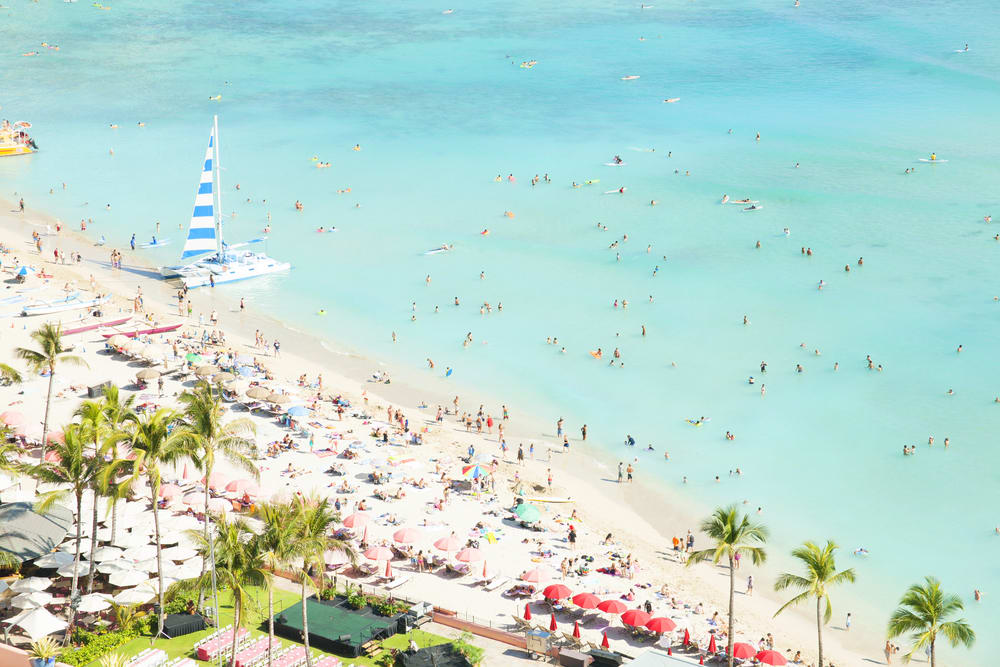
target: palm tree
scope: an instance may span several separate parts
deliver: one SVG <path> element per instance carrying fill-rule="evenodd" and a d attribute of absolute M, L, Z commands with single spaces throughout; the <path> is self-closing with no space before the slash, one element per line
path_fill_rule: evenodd
<path fill-rule="evenodd" d="M 317 566 L 322 574 L 325 570 L 325 551 L 330 550 L 343 552 L 352 563 L 356 561 L 357 555 L 352 545 L 347 541 L 329 537 L 330 530 L 339 518 L 326 498 L 312 497 L 308 499 L 300 496 L 294 504 L 294 518 L 295 526 L 294 537 L 299 553 L 303 560 L 300 574 L 301 584 L 303 636 L 306 652 L 306 667 L 312 667 L 311 657 L 309 651 L 309 637 L 307 607 L 307 587 L 314 584 L 310 571 Z"/>
<path fill-rule="evenodd" d="M 112 466 L 105 466 L 105 460 L 100 452 L 102 441 L 108 431 L 105 416 L 100 402 L 92 400 L 83 402 L 77 409 L 74 414 L 80 418 L 80 427 L 84 440 L 93 445 L 93 450 L 96 462 L 102 469 L 94 478 L 92 487 L 94 503 L 92 513 L 91 552 L 97 549 L 97 537 L 99 517 L 97 500 L 107 486 L 103 479 L 106 473 L 104 469 Z M 89 567 L 87 589 L 88 593 L 92 592 L 96 565 L 95 561 L 91 559 Z M 78 521 L 83 521 L 81 516 Z"/>
<path fill-rule="evenodd" d="M 121 468 L 127 467 L 120 455 L 119 445 L 129 440 L 130 434 L 124 430 L 125 424 L 134 422 L 135 415 L 134 410 L 135 395 L 130 395 L 121 401 L 119 388 L 116 384 L 104 387 L 104 397 L 102 403 L 106 423 L 109 430 L 102 446 L 102 454 L 110 459 L 112 463 L 119 461 L 118 468 L 110 468 L 105 495 L 110 498 L 111 504 L 109 510 L 111 514 L 111 542 L 115 541 L 117 534 L 117 517 L 116 506 L 118 501 L 126 498 L 127 494 L 119 493 L 117 488 L 110 483 Z"/>
<path fill-rule="evenodd" d="M 215 561 L 214 566 L 216 579 L 219 585 L 230 590 L 233 596 L 234 614 L 234 629 L 247 624 L 246 612 L 252 601 L 250 587 L 269 587 L 271 575 L 267 570 L 259 541 L 244 518 L 237 518 L 231 521 L 223 514 L 213 516 L 216 529 L 211 550 L 206 542 L 198 545 L 203 554 L 214 550 Z M 173 587 L 171 593 L 196 589 L 201 592 L 213 589 L 212 572 L 204 572 L 197 578 L 180 582 Z M 234 664 L 237 652 L 238 633 L 234 632 L 230 661 Z M 199 543 L 205 537 L 192 530 Z"/>
<path fill-rule="evenodd" d="M 0 570 L 8 570 L 19 571 L 22 561 L 18 555 L 0 548 Z"/>
<path fill-rule="evenodd" d="M 70 424 L 63 429 L 64 437 L 62 442 L 54 442 L 47 460 L 26 468 L 26 472 L 41 483 L 55 484 L 65 488 L 59 488 L 42 494 L 36 505 L 36 511 L 44 514 L 59 500 L 68 496 L 75 500 L 76 529 L 74 565 L 71 588 L 71 598 L 77 597 L 78 573 L 81 552 L 82 514 L 82 505 L 84 493 L 93 487 L 100 468 L 97 458 L 88 449 L 85 430 L 78 424 Z M 74 604 L 67 605 L 69 622 L 72 627 L 74 609 Z"/>
<path fill-rule="evenodd" d="M 259 478 L 259 471 L 247 454 L 253 449 L 254 441 L 246 436 L 256 435 L 256 427 L 249 418 L 236 419 L 225 424 L 222 423 L 223 409 L 222 402 L 217 390 L 207 382 L 203 381 L 198 383 L 194 390 L 181 395 L 180 400 L 184 408 L 184 418 L 197 447 L 197 464 L 205 475 L 204 494 L 204 513 L 208 518 L 210 498 L 208 480 L 212 474 L 218 457 L 229 461 Z M 209 531 L 209 523 L 206 519 L 204 526 L 204 537 L 207 542 Z M 202 561 L 202 575 L 206 572 L 207 554 Z M 203 592 L 199 591 L 198 608 L 202 606 Z"/>
<path fill-rule="evenodd" d="M 38 373 L 48 371 L 49 378 L 42 432 L 43 450 L 49 445 L 46 440 L 54 377 L 57 365 L 65 364 L 87 366 L 86 361 L 81 357 L 71 354 L 62 346 L 61 335 L 61 324 L 45 323 L 29 335 L 37 344 L 40 350 L 18 347 L 15 351 L 16 357 L 25 361 L 32 371 Z"/>
<path fill-rule="evenodd" d="M 273 571 L 288 565 L 299 553 L 299 546 L 295 539 L 296 527 L 289 517 L 293 515 L 293 507 L 287 504 L 265 503 L 257 509 L 257 516 L 264 523 L 263 528 L 257 538 L 265 567 Z M 268 667 L 272 666 L 272 647 L 274 643 L 274 601 L 273 578 L 269 576 L 267 585 L 268 597 Z"/>
<path fill-rule="evenodd" d="M 962 643 L 968 649 L 975 643 L 975 633 L 965 619 L 945 620 L 963 610 L 964 606 L 960 598 L 953 594 L 946 594 L 941 590 L 940 581 L 934 577 L 926 576 L 924 584 L 913 584 L 900 599 L 900 606 L 892 613 L 888 625 L 888 638 L 895 638 L 911 632 L 912 648 L 904 657 L 904 662 L 909 662 L 917 650 L 929 647 L 931 667 L 935 666 L 935 643 L 939 634 L 943 635 L 953 648 Z"/>
<path fill-rule="evenodd" d="M 824 548 L 810 541 L 792 551 L 792 555 L 804 564 L 808 574 L 805 577 L 789 573 L 780 574 L 774 586 L 776 592 L 791 588 L 803 591 L 782 606 L 774 615 L 775 617 L 787 608 L 802 602 L 811 597 L 816 597 L 816 617 L 818 640 L 819 667 L 823 667 L 823 655 L 822 626 L 829 622 L 832 615 L 832 608 L 827 591 L 828 587 L 846 582 L 855 583 L 855 573 L 852 567 L 837 573 L 834 553 L 838 547 L 833 541 L 828 540 Z M 826 601 L 825 612 L 821 614 L 822 604 L 825 597 Z"/>
<path fill-rule="evenodd" d="M 182 460 L 192 458 L 194 454 L 190 434 L 181 422 L 181 414 L 173 409 L 161 408 L 154 413 L 132 418 L 134 425 L 131 442 L 132 451 L 135 455 L 132 475 L 118 485 L 124 493 L 140 475 L 145 474 L 151 492 L 156 548 L 158 584 L 158 604 L 162 611 L 164 604 L 163 570 L 158 507 L 157 501 L 162 480 L 161 466 L 177 463 Z M 163 632 L 164 616 L 161 612 L 158 616 L 157 639 Z"/>
<path fill-rule="evenodd" d="M 734 597 L 735 593 L 734 560 L 738 554 L 741 558 L 749 555 L 754 565 L 761 565 L 766 559 L 766 553 L 762 546 L 768 537 L 768 530 L 763 524 L 752 522 L 747 515 L 738 513 L 738 507 L 734 504 L 724 508 L 718 508 L 701 523 L 700 530 L 716 543 L 713 548 L 693 552 L 688 559 L 686 566 L 710 560 L 717 565 L 725 557 L 728 561 L 729 577 L 730 581 L 727 642 L 728 666 L 733 667 L 733 645 L 735 632 L 734 621 Z"/>

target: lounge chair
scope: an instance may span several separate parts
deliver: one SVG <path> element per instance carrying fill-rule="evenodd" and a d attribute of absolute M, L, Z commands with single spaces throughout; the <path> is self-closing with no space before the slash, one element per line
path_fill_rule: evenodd
<path fill-rule="evenodd" d="M 531 631 L 533 628 L 530 622 L 516 615 L 512 615 L 517 630 L 522 631 Z"/>

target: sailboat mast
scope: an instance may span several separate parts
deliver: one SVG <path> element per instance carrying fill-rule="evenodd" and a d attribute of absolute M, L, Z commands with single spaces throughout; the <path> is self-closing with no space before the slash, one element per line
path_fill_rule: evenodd
<path fill-rule="evenodd" d="M 215 219 L 217 250 L 220 261 L 222 260 L 223 248 L 222 225 L 222 198 L 220 154 L 219 143 L 218 120 L 218 116 L 215 114 L 213 123 L 214 145 L 214 158 L 213 163 L 215 174 L 216 210 L 216 219 Z"/>

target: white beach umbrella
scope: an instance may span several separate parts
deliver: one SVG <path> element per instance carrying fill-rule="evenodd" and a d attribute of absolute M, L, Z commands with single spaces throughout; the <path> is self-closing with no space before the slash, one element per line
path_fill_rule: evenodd
<path fill-rule="evenodd" d="M 116 540 L 111 544 L 122 549 L 128 549 L 142 546 L 149 543 L 149 536 L 129 532 L 116 536 Z"/>
<path fill-rule="evenodd" d="M 128 344 L 132 339 L 121 334 L 116 334 L 107 339 L 106 343 L 114 347 L 122 347 Z"/>
<path fill-rule="evenodd" d="M 157 596 L 159 588 L 159 584 L 157 576 L 150 579 L 135 587 L 133 590 L 144 593 L 149 593 Z M 164 575 L 163 580 L 163 584 L 165 592 L 173 584 L 181 580 L 179 578 L 172 576 Z"/>
<path fill-rule="evenodd" d="M 56 571 L 59 577 L 72 578 L 74 569 L 74 565 L 71 561 L 69 564 L 61 567 Z M 89 563 L 85 561 L 81 561 L 77 569 L 78 576 L 81 576 L 89 571 Z"/>
<path fill-rule="evenodd" d="M 176 531 L 170 531 L 160 536 L 160 545 L 168 545 L 177 544 L 180 540 L 182 536 Z"/>
<path fill-rule="evenodd" d="M 103 594 L 96 593 L 81 596 L 78 611 L 85 613 L 93 613 L 105 610 L 111 606 L 110 597 Z"/>
<path fill-rule="evenodd" d="M 123 550 L 119 548 L 111 546 L 104 546 L 93 552 L 93 560 L 100 562 L 112 561 L 121 558 Z"/>
<path fill-rule="evenodd" d="M 135 565 L 135 569 L 139 571 L 150 573 L 154 573 L 158 571 L 157 559 L 155 557 L 139 561 Z M 169 566 L 169 562 L 164 561 L 164 567 Z"/>
<path fill-rule="evenodd" d="M 32 591 L 34 592 L 22 593 L 14 597 L 11 602 L 12 606 L 22 609 L 31 609 L 37 607 L 41 607 L 51 602 L 53 598 L 52 594 L 45 591 Z"/>
<path fill-rule="evenodd" d="M 141 561 L 155 557 L 156 553 L 156 547 L 150 544 L 145 544 L 140 546 L 129 548 L 122 554 L 124 558 L 130 559 L 136 561 Z"/>
<path fill-rule="evenodd" d="M 122 591 L 114 596 L 114 601 L 118 604 L 122 605 L 139 604 L 145 603 L 155 597 L 154 593 L 148 590 L 144 591 L 131 588 Z"/>
<path fill-rule="evenodd" d="M 59 619 L 43 607 L 37 607 L 21 613 L 6 622 L 19 626 L 34 641 L 65 628 L 67 624 L 64 620 Z"/>
<path fill-rule="evenodd" d="M 53 552 L 44 555 L 36 559 L 34 563 L 37 567 L 44 568 L 57 568 L 65 565 L 70 564 L 74 561 L 74 555 L 66 552 Z"/>
<path fill-rule="evenodd" d="M 107 542 L 111 540 L 112 535 L 112 531 L 110 527 L 100 527 L 97 532 L 97 539 L 102 542 Z M 118 530 L 121 532 L 121 529 Z"/>
<path fill-rule="evenodd" d="M 13 583 L 9 588 L 15 592 L 20 593 L 46 590 L 52 583 L 52 579 L 43 577 L 29 577 L 20 579 Z"/>
<path fill-rule="evenodd" d="M 190 566 L 186 565 L 176 569 L 171 570 L 171 574 L 180 580 L 193 579 L 199 577 L 201 574 L 201 564 Z"/>
<path fill-rule="evenodd" d="M 144 572 L 136 570 L 117 572 L 110 575 L 109 582 L 116 587 L 125 587 L 136 586 L 148 580 L 148 575 Z"/>
<path fill-rule="evenodd" d="M 192 516 L 186 515 L 177 515 L 168 517 L 165 521 L 161 519 L 161 533 L 165 527 L 170 531 L 176 531 L 178 532 L 191 529 L 197 529 L 202 527 L 202 523 Z"/>
<path fill-rule="evenodd" d="M 97 565 L 96 570 L 102 574 L 110 575 L 122 572 L 127 572 L 136 571 L 135 561 L 123 559 L 115 559 L 117 560 L 103 562 Z"/>
<path fill-rule="evenodd" d="M 162 551 L 162 556 L 164 560 L 175 561 L 179 561 L 186 560 L 196 555 L 197 552 L 192 548 L 185 546 L 177 546 L 166 549 Z"/>

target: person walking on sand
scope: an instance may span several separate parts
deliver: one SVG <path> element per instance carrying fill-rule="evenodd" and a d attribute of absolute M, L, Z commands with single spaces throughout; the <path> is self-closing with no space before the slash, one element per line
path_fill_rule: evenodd
<path fill-rule="evenodd" d="M 25 206 L 23 197 L 19 199 L 19 213 L 23 213 L 25 209 Z"/>
<path fill-rule="evenodd" d="M 624 477 L 623 466 L 623 462 L 619 462 L 618 467 L 618 482 L 620 485 L 623 481 Z"/>
<path fill-rule="evenodd" d="M 517 459 L 518 465 L 524 466 L 524 455 L 523 444 L 519 444 L 517 455 Z"/>
<path fill-rule="evenodd" d="M 587 436 L 587 425 L 585 424 L 581 427 L 581 432 L 582 440 L 586 442 Z"/>
<path fill-rule="evenodd" d="M 746 590 L 746 595 L 752 596 L 753 592 L 753 576 L 749 575 L 747 579 Z"/>
<path fill-rule="evenodd" d="M 626 468 L 626 474 L 628 483 L 633 483 L 633 474 L 634 470 L 631 462 Z"/>

